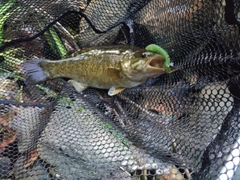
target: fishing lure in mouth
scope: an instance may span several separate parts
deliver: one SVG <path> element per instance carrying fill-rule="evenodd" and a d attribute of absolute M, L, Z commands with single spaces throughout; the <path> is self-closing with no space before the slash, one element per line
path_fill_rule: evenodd
<path fill-rule="evenodd" d="M 80 92 L 89 87 L 104 89 L 108 89 L 108 95 L 112 96 L 122 91 L 126 88 L 131 88 L 146 82 L 149 79 L 160 75 L 166 73 L 169 66 L 168 62 L 166 62 L 167 57 L 163 50 L 151 45 L 146 47 L 146 49 L 128 45 L 115 45 L 113 46 L 103 46 L 86 48 L 82 49 L 76 53 L 74 53 L 74 57 L 60 60 L 34 59 L 25 61 L 21 66 L 22 71 L 23 69 L 26 84 L 34 84 L 59 77 L 63 77 L 71 79 L 68 82 L 74 86 L 76 90 Z"/>
<path fill-rule="evenodd" d="M 147 50 L 145 51 L 152 52 L 153 52 L 162 56 L 163 56 L 163 57 L 165 60 L 163 66 L 166 70 L 171 70 L 170 65 L 170 59 L 169 55 L 166 50 L 165 50 L 159 46 L 155 44 L 152 44 L 148 45 L 145 49 Z"/>

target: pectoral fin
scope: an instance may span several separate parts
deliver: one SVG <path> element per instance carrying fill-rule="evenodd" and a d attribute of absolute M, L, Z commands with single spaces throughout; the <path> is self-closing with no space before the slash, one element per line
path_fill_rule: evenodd
<path fill-rule="evenodd" d="M 72 85 L 78 92 L 81 92 L 87 88 L 88 87 L 74 80 L 69 80 L 68 83 Z"/>
<path fill-rule="evenodd" d="M 110 96 L 111 96 L 115 95 L 119 93 L 125 89 L 124 87 L 113 87 L 109 89 L 108 94 Z"/>

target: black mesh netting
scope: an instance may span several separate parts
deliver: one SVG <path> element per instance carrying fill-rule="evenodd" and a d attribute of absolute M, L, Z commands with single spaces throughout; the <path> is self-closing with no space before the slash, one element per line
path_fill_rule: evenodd
<path fill-rule="evenodd" d="M 8 180 L 23 179 L 39 180 L 56 179 L 114 179 L 167 180 L 196 179 L 205 180 L 216 179 L 223 180 L 240 178 L 238 167 L 240 160 L 240 61 L 240 0 L 100 0 L 35 0 L 0 0 L 0 170 L 0 179 Z M 130 44 L 143 48 L 152 43 L 158 44 L 169 53 L 172 67 L 177 71 L 156 77 L 139 86 L 127 89 L 111 98 L 105 90 L 89 88 L 80 93 L 67 83 L 67 79 L 58 78 L 35 85 L 26 85 L 19 69 L 21 62 L 36 58 L 45 58 L 55 60 L 65 58 L 85 47 L 119 44 L 124 45 Z"/>

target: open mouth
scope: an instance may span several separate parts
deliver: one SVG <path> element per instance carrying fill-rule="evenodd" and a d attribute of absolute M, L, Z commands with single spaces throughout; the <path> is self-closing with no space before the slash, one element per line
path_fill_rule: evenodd
<path fill-rule="evenodd" d="M 153 68 L 163 68 L 164 61 L 165 59 L 161 56 L 155 56 L 154 59 L 153 57 L 149 63 L 149 66 Z"/>

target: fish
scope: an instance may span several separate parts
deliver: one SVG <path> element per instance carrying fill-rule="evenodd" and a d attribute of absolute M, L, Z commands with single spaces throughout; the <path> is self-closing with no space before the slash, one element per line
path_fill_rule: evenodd
<path fill-rule="evenodd" d="M 101 89 L 108 89 L 108 95 L 111 96 L 118 94 L 125 89 L 134 87 L 144 83 L 151 78 L 155 77 L 168 72 L 164 67 L 164 57 L 153 52 L 149 52 L 142 48 L 130 45 L 114 45 L 112 46 L 103 46 L 84 48 L 78 51 L 68 58 L 60 60 L 37 59 L 27 60 L 21 65 L 21 69 L 23 72 L 24 80 L 26 85 L 32 85 L 51 79 L 58 78 L 58 77 L 71 79 L 67 82 L 72 85 L 79 93 L 89 87 Z"/>

